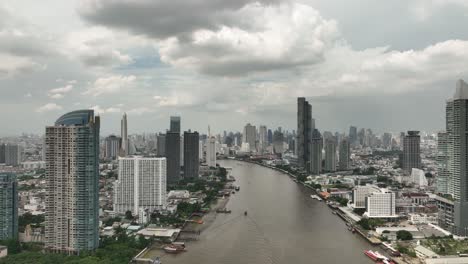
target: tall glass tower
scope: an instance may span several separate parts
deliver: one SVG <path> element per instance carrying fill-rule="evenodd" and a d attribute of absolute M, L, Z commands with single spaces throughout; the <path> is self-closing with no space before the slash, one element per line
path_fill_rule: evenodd
<path fill-rule="evenodd" d="M 45 246 L 48 251 L 69 254 L 79 254 L 84 250 L 93 250 L 98 247 L 99 235 L 98 230 L 99 224 L 98 217 L 99 205 L 98 201 L 99 157 L 99 142 L 100 118 L 94 115 L 94 110 L 80 110 L 65 114 L 56 121 L 54 125 L 46 127 L 45 149 L 46 163 L 46 207 Z"/>
<path fill-rule="evenodd" d="M 18 234 L 18 207 L 17 188 L 16 175 L 12 173 L 7 173 L 1 172 L 0 175 L 0 240 L 12 239 L 16 239 Z"/>

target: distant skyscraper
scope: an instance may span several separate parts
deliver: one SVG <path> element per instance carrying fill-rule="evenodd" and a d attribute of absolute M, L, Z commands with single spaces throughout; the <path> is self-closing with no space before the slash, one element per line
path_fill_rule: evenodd
<path fill-rule="evenodd" d="M 392 134 L 390 133 L 384 133 L 382 137 L 382 142 L 383 146 L 385 149 L 389 149 L 391 146 L 392 138 Z"/>
<path fill-rule="evenodd" d="M 94 250 L 98 247 L 99 237 L 99 147 L 100 118 L 94 115 L 94 110 L 80 110 L 65 114 L 56 121 L 54 126 L 46 126 L 46 191 L 45 246 L 48 251 L 72 254 L 78 254 L 82 251 Z"/>
<path fill-rule="evenodd" d="M 283 154 L 284 150 L 284 146 L 283 148 L 284 142 L 284 135 L 280 130 L 276 130 L 273 135 L 273 150 L 275 154 Z"/>
<path fill-rule="evenodd" d="M 256 136 L 257 132 L 256 131 L 256 127 L 248 123 L 244 128 L 243 138 L 243 142 L 245 143 L 249 143 L 250 149 L 250 151 L 255 152 L 256 150 Z"/>
<path fill-rule="evenodd" d="M 170 119 L 170 132 L 176 132 L 180 134 L 181 130 L 181 120 L 180 116 L 171 116 Z"/>
<path fill-rule="evenodd" d="M 350 169 L 350 141 L 348 138 L 344 138 L 340 141 L 339 150 L 339 170 L 346 170 Z"/>
<path fill-rule="evenodd" d="M 198 132 L 192 132 L 189 130 L 188 132 L 184 132 L 184 178 L 199 178 L 199 136 Z"/>
<path fill-rule="evenodd" d="M 0 240 L 15 239 L 18 237 L 18 198 L 16 176 L 15 174 L 11 173 L 0 172 Z"/>
<path fill-rule="evenodd" d="M 216 167 L 216 141 L 214 137 L 210 136 L 208 137 L 206 144 L 206 162 L 209 167 Z"/>
<path fill-rule="evenodd" d="M 157 147 L 156 149 L 158 158 L 159 157 L 164 157 L 166 155 L 165 150 L 166 138 L 165 134 L 159 133 L 157 136 Z"/>
<path fill-rule="evenodd" d="M 404 137 L 403 152 L 403 161 L 402 165 L 404 171 L 408 174 L 410 174 L 413 168 L 421 168 L 420 144 L 420 138 L 419 131 L 408 131 L 408 134 Z"/>
<path fill-rule="evenodd" d="M 6 162 L 5 160 L 5 156 L 6 146 L 5 144 L 0 144 L 0 164 L 2 164 Z"/>
<path fill-rule="evenodd" d="M 268 134 L 267 127 L 263 125 L 262 124 L 259 128 L 259 152 L 263 153 L 268 145 Z"/>
<path fill-rule="evenodd" d="M 128 151 L 129 145 L 128 137 L 127 124 L 127 116 L 125 112 L 121 120 L 121 153 L 120 155 L 124 157 L 128 155 L 129 153 L 129 149 Z"/>
<path fill-rule="evenodd" d="M 328 172 L 335 172 L 337 163 L 336 162 L 336 153 L 337 145 L 335 139 L 331 138 L 327 138 L 329 139 L 325 139 L 325 166 L 324 170 Z"/>
<path fill-rule="evenodd" d="M 165 149 L 167 161 L 167 181 L 169 184 L 173 184 L 177 183 L 180 179 L 180 132 L 171 132 L 167 131 L 165 138 L 166 140 Z"/>
<path fill-rule="evenodd" d="M 310 148 L 312 133 L 312 106 L 303 97 L 299 97 L 297 101 L 297 147 L 298 165 L 303 168 L 307 171 L 310 171 L 311 167 L 310 163 L 311 159 L 311 152 Z"/>
<path fill-rule="evenodd" d="M 121 139 L 118 137 L 114 135 L 110 135 L 112 136 L 108 136 L 105 140 L 105 158 L 109 160 L 115 160 L 118 156 L 118 154 L 120 150 L 120 143 Z"/>
<path fill-rule="evenodd" d="M 318 129 L 314 129 L 312 133 L 311 145 L 310 150 L 311 148 L 310 172 L 315 175 L 321 174 L 322 170 L 322 161 L 323 139 Z"/>
<path fill-rule="evenodd" d="M 22 160 L 22 147 L 16 144 L 6 144 L 5 149 L 5 164 L 9 166 L 17 166 L 21 164 Z"/>
<path fill-rule="evenodd" d="M 350 144 L 356 144 L 357 142 L 358 137 L 357 134 L 357 127 L 353 126 L 350 126 L 349 133 L 349 138 Z"/>
<path fill-rule="evenodd" d="M 268 139 L 268 144 L 272 144 L 273 142 L 273 133 L 271 129 L 268 129 L 267 135 Z"/>
<path fill-rule="evenodd" d="M 118 179 L 114 184 L 114 211 L 121 213 L 131 211 L 133 215 L 138 215 L 140 208 L 144 210 L 148 209 L 150 213 L 155 210 L 162 209 L 166 204 L 166 158 L 149 158 L 136 156 L 132 157 L 119 158 L 119 166 Z"/>

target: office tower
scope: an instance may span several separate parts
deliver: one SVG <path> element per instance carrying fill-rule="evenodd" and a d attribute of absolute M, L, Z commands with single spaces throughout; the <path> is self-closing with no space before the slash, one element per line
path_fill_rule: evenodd
<path fill-rule="evenodd" d="M 298 165 L 306 170 L 306 171 L 310 171 L 311 165 L 310 166 L 311 156 L 311 151 L 310 149 L 312 133 L 312 108 L 310 104 L 303 97 L 299 97 L 297 100 L 297 149 Z"/>
<path fill-rule="evenodd" d="M 105 158 L 108 160 L 115 160 L 118 156 L 118 154 L 120 150 L 120 138 L 114 135 L 112 135 L 105 138 Z"/>
<path fill-rule="evenodd" d="M 387 149 L 391 147 L 392 135 L 391 133 L 384 133 L 382 137 L 382 143 L 384 148 Z"/>
<path fill-rule="evenodd" d="M 363 128 L 359 130 L 358 135 L 358 142 L 361 146 L 365 146 L 366 140 L 365 141 L 366 134 L 366 130 Z"/>
<path fill-rule="evenodd" d="M 350 141 L 349 139 L 345 137 L 340 141 L 339 150 L 339 165 L 338 163 L 339 170 L 349 170 L 350 168 Z"/>
<path fill-rule="evenodd" d="M 262 153 L 265 151 L 268 145 L 268 134 L 267 127 L 263 125 L 262 124 L 259 128 L 259 152 Z"/>
<path fill-rule="evenodd" d="M 157 156 L 160 157 L 164 157 L 166 153 L 165 152 L 165 145 L 166 143 L 165 134 L 159 133 L 157 136 L 157 150 L 156 148 Z"/>
<path fill-rule="evenodd" d="M 256 127 L 248 123 L 244 128 L 243 139 L 243 143 L 248 143 L 250 148 L 251 153 L 256 151 Z"/>
<path fill-rule="evenodd" d="M 180 116 L 171 116 L 170 119 L 170 132 L 176 132 L 180 134 L 181 130 L 181 120 Z"/>
<path fill-rule="evenodd" d="M 402 168 L 407 174 L 411 174 L 412 168 L 421 168 L 420 144 L 420 138 L 419 131 L 408 131 L 408 134 L 404 136 L 403 153 L 403 159 Z"/>
<path fill-rule="evenodd" d="M 273 133 L 271 129 L 268 129 L 267 135 L 268 141 L 268 143 L 269 145 L 273 143 Z"/>
<path fill-rule="evenodd" d="M 273 135 L 273 150 L 275 154 L 283 154 L 284 150 L 284 146 L 283 148 L 284 142 L 284 135 L 280 130 L 276 130 Z"/>
<path fill-rule="evenodd" d="M 357 134 L 357 127 L 353 126 L 350 126 L 349 133 L 349 143 L 352 144 L 356 144 L 357 142 L 358 137 Z"/>
<path fill-rule="evenodd" d="M 322 157 L 323 143 L 323 139 L 318 129 L 314 129 L 312 133 L 311 143 L 310 151 L 311 149 L 310 158 L 311 156 L 310 165 L 310 170 L 311 174 L 317 175 L 321 173 L 322 171 Z"/>
<path fill-rule="evenodd" d="M 207 140 L 206 145 L 206 162 L 209 167 L 216 167 L 216 142 L 215 138 L 210 136 Z"/>
<path fill-rule="evenodd" d="M 468 172 L 467 168 L 468 160 L 468 96 L 468 85 L 463 80 L 459 80 L 456 85 L 456 91 L 454 97 L 446 102 L 446 122 L 447 144 L 447 158 L 448 178 L 446 182 L 447 186 L 447 192 L 453 196 L 453 222 L 449 224 L 452 233 L 465 236 L 468 234 Z"/>
<path fill-rule="evenodd" d="M 12 173 L 0 172 L 0 240 L 17 239 L 18 235 L 18 199 L 17 186 L 16 175 Z"/>
<path fill-rule="evenodd" d="M 6 144 L 5 149 L 5 164 L 9 166 L 18 166 L 21 164 L 22 160 L 22 147 L 16 144 Z"/>
<path fill-rule="evenodd" d="M 180 179 L 180 136 L 179 132 L 173 132 L 167 131 L 165 138 L 166 140 L 165 149 L 167 161 L 167 180 L 168 184 L 173 184 L 177 183 Z"/>
<path fill-rule="evenodd" d="M 62 115 L 55 123 L 55 125 L 46 127 L 46 187 L 45 248 L 49 251 L 70 254 L 78 254 L 82 251 L 94 250 L 98 247 L 99 237 L 99 220 L 98 216 L 99 210 L 99 142 L 100 120 L 99 116 L 94 116 L 94 110 L 79 110 Z"/>
<path fill-rule="evenodd" d="M 184 132 L 184 178 L 198 178 L 199 176 L 199 132 L 192 132 L 189 130 L 188 132 Z"/>
<path fill-rule="evenodd" d="M 128 155 L 129 153 L 128 149 L 129 147 L 128 137 L 127 124 L 127 116 L 125 112 L 121 120 L 121 151 L 120 156 L 124 157 Z"/>
<path fill-rule="evenodd" d="M 325 166 L 324 170 L 328 172 L 335 172 L 337 163 L 336 160 L 336 152 L 337 146 L 336 142 L 334 138 L 327 138 L 329 139 L 325 139 L 325 145 L 324 143 L 325 153 Z"/>
<path fill-rule="evenodd" d="M 0 144 L 0 164 L 6 163 L 5 162 L 5 157 L 6 145 L 4 144 Z"/>
<path fill-rule="evenodd" d="M 451 180 L 448 164 L 449 159 L 448 152 L 449 135 L 445 132 L 439 132 L 437 142 L 437 154 L 436 158 L 437 166 L 437 170 L 438 172 L 436 180 L 437 192 L 443 194 L 448 194 L 448 186 L 450 185 L 449 180 Z"/>
<path fill-rule="evenodd" d="M 138 215 L 140 209 L 152 211 L 162 209 L 166 204 L 166 158 L 150 158 L 135 156 L 131 157 L 119 158 L 118 180 L 114 184 L 114 211 L 121 213 L 131 211 L 133 215 Z"/>

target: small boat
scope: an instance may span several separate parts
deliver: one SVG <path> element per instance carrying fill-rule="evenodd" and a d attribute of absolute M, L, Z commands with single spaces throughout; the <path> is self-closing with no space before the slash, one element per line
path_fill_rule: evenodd
<path fill-rule="evenodd" d="M 170 245 L 163 248 L 163 250 L 167 253 L 175 254 L 178 253 L 185 251 L 185 247 L 174 245 Z"/>
<path fill-rule="evenodd" d="M 366 250 L 365 252 L 364 250 L 364 254 L 370 258 L 374 261 L 376 262 L 388 264 L 392 263 L 388 258 L 381 254 L 377 251 Z"/>
<path fill-rule="evenodd" d="M 247 216 L 247 211 L 245 211 L 244 214 L 244 216 Z"/>
<path fill-rule="evenodd" d="M 218 213 L 224 213 L 228 214 L 231 213 L 231 210 L 223 209 L 219 209 L 215 211 Z"/>

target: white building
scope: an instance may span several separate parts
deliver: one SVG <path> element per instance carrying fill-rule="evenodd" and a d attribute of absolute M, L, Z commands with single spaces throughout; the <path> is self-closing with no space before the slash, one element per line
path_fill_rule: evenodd
<path fill-rule="evenodd" d="M 149 222 L 151 218 L 151 212 L 149 212 L 149 209 L 140 207 L 138 213 L 138 222 L 141 224 L 145 225 L 145 224 L 149 223 Z"/>
<path fill-rule="evenodd" d="M 209 167 L 216 167 L 216 141 L 215 137 L 209 137 L 206 144 L 206 162 Z"/>
<path fill-rule="evenodd" d="M 390 191 L 386 189 L 381 189 L 377 191 L 370 194 L 366 197 L 366 211 L 363 215 L 369 218 L 388 218 L 397 217 L 395 207 L 395 193 Z"/>
<path fill-rule="evenodd" d="M 137 156 L 133 157 L 119 158 L 119 164 L 118 179 L 114 184 L 114 211 L 121 213 L 125 213 L 126 211 L 130 211 L 135 215 L 139 215 L 139 208 L 147 209 L 151 212 L 158 209 L 162 209 L 166 204 L 166 176 L 167 178 L 166 158 L 148 158 Z"/>
<path fill-rule="evenodd" d="M 367 185 L 365 186 L 358 186 L 353 189 L 353 207 L 356 208 L 365 208 L 366 206 L 366 197 L 372 193 L 380 190 L 377 186 Z"/>
<path fill-rule="evenodd" d="M 409 222 L 413 224 L 432 224 L 437 225 L 438 223 L 438 218 L 437 214 L 424 214 L 420 213 L 422 214 L 409 214 Z"/>
<path fill-rule="evenodd" d="M 424 187 L 428 186 L 428 183 L 423 170 L 415 168 L 412 169 L 411 177 L 411 181 L 416 185 L 420 187 Z"/>

